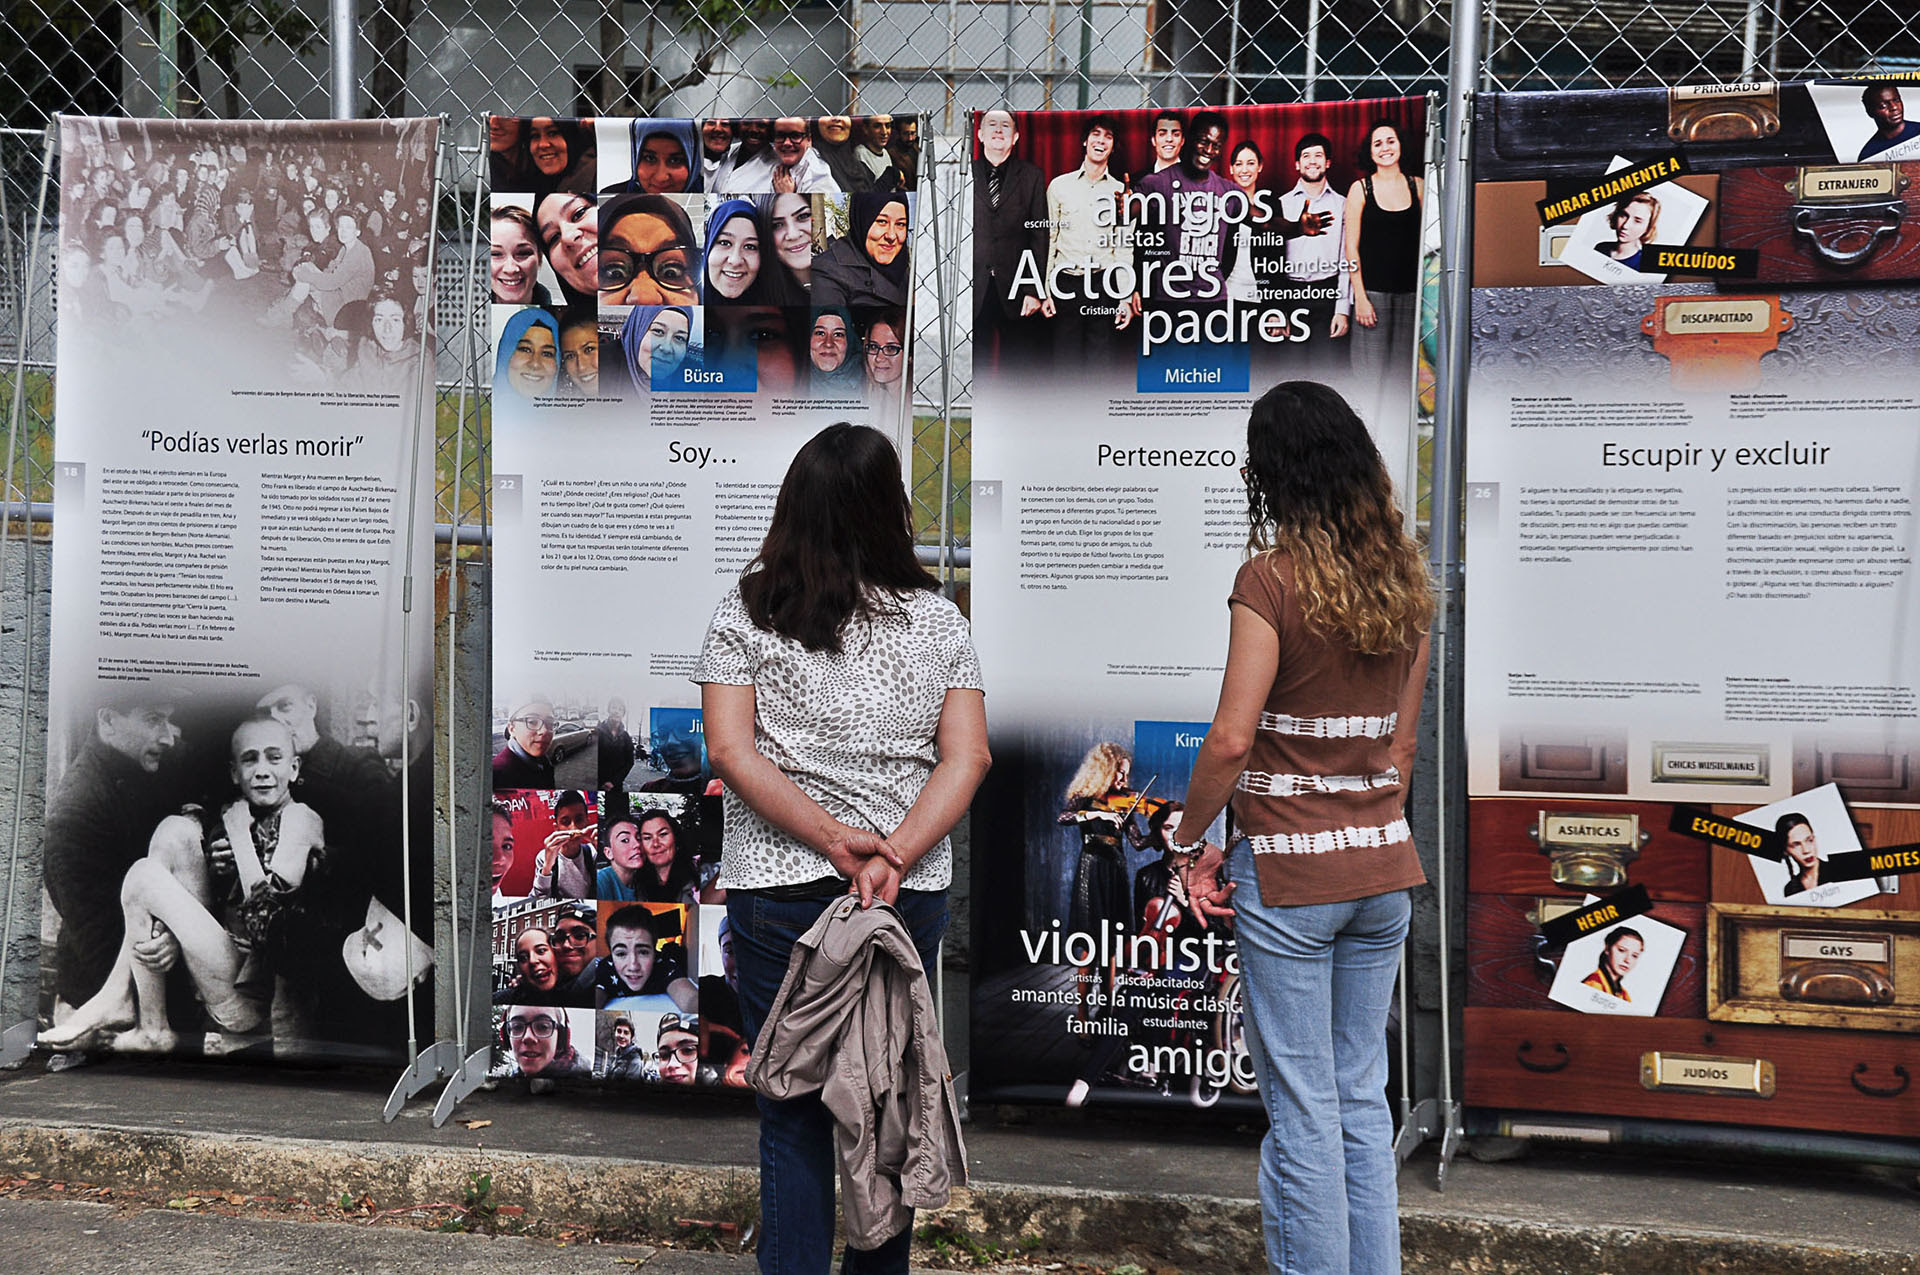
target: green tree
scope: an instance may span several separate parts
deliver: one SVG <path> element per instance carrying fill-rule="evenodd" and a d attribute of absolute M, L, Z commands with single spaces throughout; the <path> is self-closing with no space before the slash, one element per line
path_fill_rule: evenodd
<path fill-rule="evenodd" d="M 175 55 L 180 77 L 178 114 L 184 116 L 216 114 L 228 118 L 240 117 L 242 109 L 238 79 L 240 61 L 252 41 L 273 40 L 299 55 L 308 52 L 320 41 L 321 29 L 311 17 L 281 0 L 183 0 L 175 5 L 179 26 Z M 211 110 L 203 91 L 202 56 L 219 72 L 221 83 L 220 111 Z M 156 42 L 160 39 L 161 7 L 157 0 L 134 0 L 134 7 Z"/>
<path fill-rule="evenodd" d="M 667 97 L 705 82 L 734 41 L 744 36 L 762 33 L 768 21 L 790 12 L 794 0 L 665 0 L 649 11 L 648 66 L 642 94 L 644 110 L 651 112 Z M 690 66 L 675 76 L 660 76 L 655 69 L 651 35 L 651 20 L 654 13 L 681 33 L 681 39 L 690 49 Z"/>

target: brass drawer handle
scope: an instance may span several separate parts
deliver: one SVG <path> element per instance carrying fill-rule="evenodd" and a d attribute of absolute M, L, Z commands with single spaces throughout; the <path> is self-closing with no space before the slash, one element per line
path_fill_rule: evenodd
<path fill-rule="evenodd" d="M 1808 961 L 1795 967 L 1780 981 L 1781 998 L 1792 1001 L 1838 1004 L 1890 1005 L 1894 1002 L 1895 988 L 1883 970 L 1850 961 Z"/>
<path fill-rule="evenodd" d="M 1898 1084 L 1884 1087 L 1865 1084 L 1859 1077 L 1870 1070 L 1868 1063 L 1861 1062 L 1856 1064 L 1850 1077 L 1852 1085 L 1863 1094 L 1878 1098 L 1894 1098 L 1900 1096 L 1911 1086 L 1911 1076 L 1906 1067 L 1895 1063 L 1891 1069 L 1898 1080 Z"/>
<path fill-rule="evenodd" d="M 1559 1056 L 1558 1060 L 1553 1062 L 1535 1062 L 1527 1056 L 1534 1047 L 1532 1041 L 1528 1040 L 1520 1043 L 1516 1051 L 1516 1061 L 1524 1068 L 1532 1072 L 1543 1074 L 1550 1074 L 1558 1072 L 1570 1065 L 1571 1059 L 1569 1051 L 1563 1043 L 1555 1042 L 1552 1047 Z"/>

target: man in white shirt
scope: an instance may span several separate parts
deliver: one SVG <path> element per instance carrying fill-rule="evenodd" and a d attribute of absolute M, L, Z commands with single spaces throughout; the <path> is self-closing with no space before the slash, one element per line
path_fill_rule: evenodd
<path fill-rule="evenodd" d="M 1131 243 L 1120 223 L 1120 203 L 1125 187 L 1108 169 L 1117 139 L 1112 119 L 1098 115 L 1087 124 L 1083 137 L 1084 160 L 1078 168 L 1053 178 L 1046 190 L 1048 220 L 1051 232 L 1045 275 L 1053 294 L 1043 298 L 1041 312 L 1053 320 L 1055 354 L 1067 360 L 1101 364 L 1111 363 L 1130 346 L 1130 341 L 1116 330 L 1113 316 L 1117 302 L 1105 296 L 1101 282 L 1108 269 L 1131 263 Z"/>
<path fill-rule="evenodd" d="M 700 128 L 700 134 L 702 151 L 701 162 L 704 180 L 703 189 L 710 191 L 714 190 L 720 168 L 728 159 L 734 140 L 734 132 L 732 120 L 715 117 L 702 120 Z"/>
<path fill-rule="evenodd" d="M 737 160 L 721 178 L 718 193 L 731 195 L 778 193 L 842 193 L 824 159 L 814 152 L 810 120 L 798 117 L 784 117 L 773 121 L 772 147 L 760 155 L 743 162 Z"/>
<path fill-rule="evenodd" d="M 718 192 L 728 190 L 733 170 L 770 159 L 773 120 L 765 117 L 750 117 L 734 121 L 734 135 L 737 139 L 729 152 L 708 175 L 710 191 Z M 707 143 L 703 140 L 703 157 Z"/>
<path fill-rule="evenodd" d="M 1345 197 L 1331 188 L 1328 182 L 1332 142 L 1320 133 L 1307 133 L 1296 142 L 1295 159 L 1298 181 L 1280 200 L 1280 217 L 1296 221 L 1307 211 L 1331 218 L 1322 233 L 1288 238 L 1284 247 L 1286 276 L 1282 286 L 1289 291 L 1333 292 L 1337 295 L 1287 303 L 1289 308 L 1307 308 L 1312 334 L 1305 353 L 1318 369 L 1346 366 L 1352 297 L 1350 273 L 1343 262 Z"/>
<path fill-rule="evenodd" d="M 1152 123 L 1152 147 L 1154 154 L 1153 172 L 1158 172 L 1170 167 L 1178 161 L 1185 144 L 1184 119 L 1179 113 L 1171 110 L 1162 110 L 1154 116 Z"/>

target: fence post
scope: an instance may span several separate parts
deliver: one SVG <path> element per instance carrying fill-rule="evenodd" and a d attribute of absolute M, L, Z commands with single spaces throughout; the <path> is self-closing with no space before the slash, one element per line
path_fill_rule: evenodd
<path fill-rule="evenodd" d="M 1308 102 L 1316 101 L 1316 83 L 1318 68 L 1318 48 L 1322 11 L 1322 0 L 1310 0 L 1304 42 L 1304 58 L 1302 100 Z"/>
<path fill-rule="evenodd" d="M 1078 67 L 1078 88 L 1077 109 L 1089 110 L 1091 95 L 1091 70 L 1093 23 L 1093 0 L 1082 0 L 1080 11 L 1081 33 Z"/>
<path fill-rule="evenodd" d="M 1239 74 L 1242 44 L 1241 0 L 1229 0 L 1229 41 L 1226 71 L 1226 106 L 1239 105 L 1241 100 L 1241 88 Z"/>
<path fill-rule="evenodd" d="M 1459 556 L 1459 473 L 1463 452 L 1471 293 L 1472 188 L 1470 181 L 1474 91 L 1481 59 L 1479 0 L 1455 0 L 1447 97 L 1442 218 L 1443 248 L 1439 340 L 1440 350 L 1432 463 L 1429 555 L 1441 596 L 1432 636 L 1433 667 L 1440 670 L 1436 696 L 1437 949 L 1441 992 L 1439 1090 L 1436 1130 L 1442 1134 L 1437 1182 L 1444 1187 L 1446 1172 L 1463 1134 L 1461 1108 L 1454 1091 L 1452 1072 L 1450 862 L 1454 849 L 1450 793 L 1465 791 L 1464 752 L 1451 746 L 1457 727 L 1448 692 L 1451 675 L 1452 618 L 1458 605 L 1461 576 Z"/>
<path fill-rule="evenodd" d="M 331 97 L 332 118 L 345 120 L 355 118 L 356 74 L 355 60 L 357 32 L 354 0 L 330 0 Z"/>

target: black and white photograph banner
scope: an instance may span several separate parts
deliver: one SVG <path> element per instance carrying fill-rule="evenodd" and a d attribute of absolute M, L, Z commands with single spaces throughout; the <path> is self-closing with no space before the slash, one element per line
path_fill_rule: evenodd
<path fill-rule="evenodd" d="M 406 1050 L 406 997 L 425 1015 L 431 990 L 432 608 L 416 605 L 404 645 L 402 591 L 408 573 L 429 580 L 433 468 L 409 449 L 432 446 L 432 375 L 420 335 L 430 325 L 431 221 L 438 120 L 243 123 L 61 119 L 53 585 L 45 869 L 47 899 L 41 1043 L 55 1048 L 255 1058 L 395 1060 Z M 403 844 L 411 824 L 412 935 L 407 932 Z"/>

